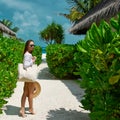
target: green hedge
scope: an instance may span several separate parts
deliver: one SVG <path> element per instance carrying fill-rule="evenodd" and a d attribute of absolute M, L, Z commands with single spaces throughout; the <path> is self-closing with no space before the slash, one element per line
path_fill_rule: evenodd
<path fill-rule="evenodd" d="M 119 16 L 117 20 L 113 18 L 111 19 L 111 23 L 110 25 L 104 21 L 103 20 L 98 28 L 96 25 L 97 24 L 93 24 L 91 28 L 87 33 L 85 39 L 81 41 L 77 44 L 77 48 L 78 52 L 76 52 L 75 57 L 75 59 L 78 64 L 78 74 L 82 77 L 81 84 L 80 82 L 81 87 L 85 89 L 85 93 L 84 97 L 81 102 L 82 102 L 83 108 L 90 111 L 90 116 L 91 120 L 120 120 L 120 89 L 120 39 L 120 18 Z M 77 57 L 80 56 L 81 54 L 81 57 Z"/>
<path fill-rule="evenodd" d="M 33 56 L 36 56 L 37 58 L 35 63 L 38 65 L 42 62 L 42 48 L 39 46 L 35 46 L 33 53 Z"/>
<path fill-rule="evenodd" d="M 57 77 L 62 79 L 63 78 L 75 78 L 75 75 L 72 73 L 75 71 L 76 67 L 74 63 L 74 54 L 75 50 L 76 50 L 74 45 L 60 44 L 54 44 L 52 45 L 48 45 L 46 49 L 46 54 L 47 52 L 46 57 L 47 63 L 51 73 L 52 73 Z"/>
<path fill-rule="evenodd" d="M 1 109 L 5 103 L 6 103 L 8 102 L 4 99 L 11 97 L 12 93 L 13 95 L 14 89 L 16 86 L 17 79 L 18 75 L 18 69 L 17 71 L 18 63 L 22 62 L 23 57 L 22 57 L 23 55 L 24 43 L 22 43 L 16 39 L 13 39 L 0 36 L 0 107 Z M 33 54 L 36 55 L 39 59 L 36 64 L 40 64 L 41 60 L 40 54 L 41 55 L 42 53 L 41 48 L 37 47 L 38 48 L 34 48 L 38 50 Z M 0 109 L 0 113 L 2 113 L 2 110 Z"/>

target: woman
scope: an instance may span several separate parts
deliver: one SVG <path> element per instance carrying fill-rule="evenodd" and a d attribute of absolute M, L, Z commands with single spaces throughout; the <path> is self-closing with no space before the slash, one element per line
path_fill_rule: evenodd
<path fill-rule="evenodd" d="M 29 107 L 29 111 L 31 114 L 35 114 L 33 108 L 33 93 L 35 89 L 34 82 L 25 82 L 24 85 L 24 89 L 23 94 L 21 100 L 21 104 L 20 115 L 23 117 L 25 117 L 25 105 L 26 97 L 28 97 Z M 36 59 L 36 57 L 34 56 L 32 56 L 32 52 L 34 49 L 34 44 L 33 40 L 28 40 L 25 45 L 24 54 L 23 65 L 25 70 L 28 66 L 29 67 L 32 66 Z"/>

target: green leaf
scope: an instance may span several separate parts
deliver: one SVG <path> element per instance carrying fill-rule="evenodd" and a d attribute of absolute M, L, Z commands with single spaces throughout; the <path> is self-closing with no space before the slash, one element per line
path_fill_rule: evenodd
<path fill-rule="evenodd" d="M 84 53 L 88 53 L 87 52 L 81 45 L 77 45 L 78 50 Z"/>
<path fill-rule="evenodd" d="M 99 29 L 95 23 L 93 23 L 91 29 L 91 33 L 94 39 L 93 39 L 95 43 L 100 44 L 98 45 L 102 44 L 101 38 L 102 40 L 101 35 L 101 33 Z"/>
<path fill-rule="evenodd" d="M 118 32 L 119 28 L 119 24 L 118 21 L 113 18 L 112 19 L 111 17 L 110 22 L 113 28 L 117 30 Z"/>
<path fill-rule="evenodd" d="M 120 77 L 120 75 L 115 75 L 117 76 L 113 76 L 109 79 L 109 83 L 112 85 L 113 85 L 119 81 Z"/>

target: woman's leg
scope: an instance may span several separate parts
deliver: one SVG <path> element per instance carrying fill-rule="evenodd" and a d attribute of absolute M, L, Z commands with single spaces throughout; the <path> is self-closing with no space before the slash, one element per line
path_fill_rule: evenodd
<path fill-rule="evenodd" d="M 30 82 L 29 85 L 28 89 L 29 93 L 28 97 L 29 107 L 29 111 L 31 114 L 35 114 L 33 108 L 33 93 L 35 88 L 34 83 Z"/>
<path fill-rule="evenodd" d="M 24 83 L 24 89 L 23 94 L 21 100 L 21 106 L 20 113 L 22 117 L 25 117 L 25 106 L 26 98 L 28 95 L 28 83 Z"/>

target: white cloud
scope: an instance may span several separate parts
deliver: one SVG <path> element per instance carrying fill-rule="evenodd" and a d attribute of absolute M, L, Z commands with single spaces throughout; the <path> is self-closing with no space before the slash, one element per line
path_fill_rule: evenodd
<path fill-rule="evenodd" d="M 61 2 L 61 0 L 48 0 L 47 2 L 43 0 L 22 0 L 0 0 L 0 12 L 1 18 L 10 18 L 10 20 L 14 22 L 14 25 L 20 28 L 20 29 L 17 34 L 17 36 L 26 40 L 30 38 L 34 40 L 39 38 L 38 34 L 40 30 L 46 27 L 46 25 L 53 21 L 54 21 L 57 23 L 62 25 L 65 31 L 65 38 L 69 40 L 68 42 L 73 40 L 75 38 L 76 40 L 76 36 L 69 35 L 69 31 L 68 31 L 71 26 L 71 24 L 67 19 L 62 16 L 59 15 L 59 13 L 65 13 L 67 12 L 66 8 L 68 7 L 67 1 L 66 3 L 64 0 Z"/>
<path fill-rule="evenodd" d="M 0 0 L 0 2 L 11 8 L 22 10 L 27 10 L 31 9 L 31 5 L 33 5 L 29 3 L 28 5 L 28 2 L 15 0 Z"/>
<path fill-rule="evenodd" d="M 32 26 L 30 25 L 37 26 L 40 24 L 39 19 L 37 15 L 32 13 L 28 11 L 24 11 L 24 13 L 16 12 L 15 11 L 13 18 L 15 22 L 19 22 L 20 23 L 21 22 L 23 27 L 28 26 Z"/>
<path fill-rule="evenodd" d="M 21 36 L 25 36 L 25 40 L 26 39 L 30 38 L 30 36 L 35 36 L 36 35 L 37 36 L 40 29 L 40 23 L 39 19 L 37 15 L 32 13 L 28 11 L 24 11 L 24 13 L 19 12 L 15 12 L 13 18 L 15 25 L 19 27 L 20 29 L 18 32 L 18 37 L 20 35 Z"/>
<path fill-rule="evenodd" d="M 50 20 L 50 23 L 53 19 L 52 16 L 46 16 L 47 21 L 49 22 Z"/>

